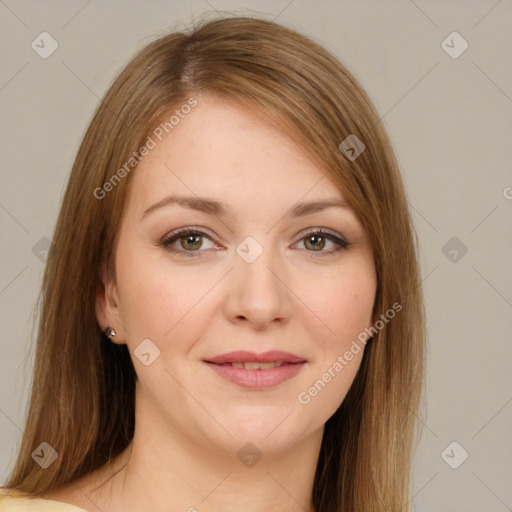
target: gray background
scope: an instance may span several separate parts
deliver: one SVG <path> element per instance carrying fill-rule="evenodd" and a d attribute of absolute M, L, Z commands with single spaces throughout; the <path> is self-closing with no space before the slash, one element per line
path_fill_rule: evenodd
<path fill-rule="evenodd" d="M 420 241 L 428 318 L 428 374 L 426 398 L 420 417 L 424 432 L 415 459 L 412 497 L 414 511 L 512 511 L 511 461 L 512 393 L 511 378 L 512 262 L 512 65 L 511 0 L 452 1 L 398 0 L 383 2 L 281 0 L 236 2 L 227 0 L 165 1 L 52 1 L 0 0 L 2 64 L 0 68 L 1 136 L 1 172 L 0 213 L 2 266 L 0 272 L 1 337 L 0 386 L 0 478 L 5 479 L 21 435 L 34 345 L 32 329 L 34 307 L 42 275 L 45 243 L 52 235 L 61 195 L 83 132 L 95 108 L 113 78 L 135 51 L 159 34 L 181 27 L 206 11 L 223 10 L 264 15 L 302 31 L 330 49 L 354 73 L 373 99 L 391 136 L 400 161 Z M 30 46 L 46 30 L 60 45 L 48 59 L 41 58 Z M 455 30 L 470 44 L 458 58 L 449 57 L 441 43 Z M 448 38 L 452 53 L 462 48 L 460 40 Z M 470 455 L 457 469 L 451 469 L 462 461 L 463 449 Z"/>

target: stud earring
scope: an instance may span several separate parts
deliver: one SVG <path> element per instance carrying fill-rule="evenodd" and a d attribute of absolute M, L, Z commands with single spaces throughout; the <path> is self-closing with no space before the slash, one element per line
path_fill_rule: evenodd
<path fill-rule="evenodd" d="M 110 340 L 116 335 L 116 333 L 114 329 L 109 326 L 108 326 L 104 329 L 104 333 L 106 337 Z"/>

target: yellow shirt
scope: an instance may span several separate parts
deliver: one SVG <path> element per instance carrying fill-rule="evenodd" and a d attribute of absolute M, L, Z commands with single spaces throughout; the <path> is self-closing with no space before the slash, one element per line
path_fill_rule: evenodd
<path fill-rule="evenodd" d="M 87 512 L 86 510 L 72 505 L 52 500 L 36 498 L 29 498 L 28 494 L 17 491 L 4 489 L 0 489 L 0 512 Z"/>

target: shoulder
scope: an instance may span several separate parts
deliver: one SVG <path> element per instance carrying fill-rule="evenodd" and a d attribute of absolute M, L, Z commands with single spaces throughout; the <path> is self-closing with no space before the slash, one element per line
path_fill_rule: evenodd
<path fill-rule="evenodd" d="M 25 493 L 13 490 L 5 489 L 0 488 L 0 512 L 87 512 L 86 510 L 69 504 L 57 501 L 32 497 Z"/>

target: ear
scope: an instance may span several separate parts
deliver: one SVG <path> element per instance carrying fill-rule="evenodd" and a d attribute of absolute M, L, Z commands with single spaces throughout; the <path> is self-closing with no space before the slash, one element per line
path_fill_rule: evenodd
<path fill-rule="evenodd" d="M 101 279 L 97 287 L 95 302 L 95 312 L 98 323 L 102 331 L 108 326 L 115 330 L 116 335 L 109 340 L 120 345 L 125 343 L 125 333 L 122 327 L 122 323 L 120 320 L 119 302 L 116 284 L 108 274 L 105 264 L 101 264 L 100 273 Z"/>

